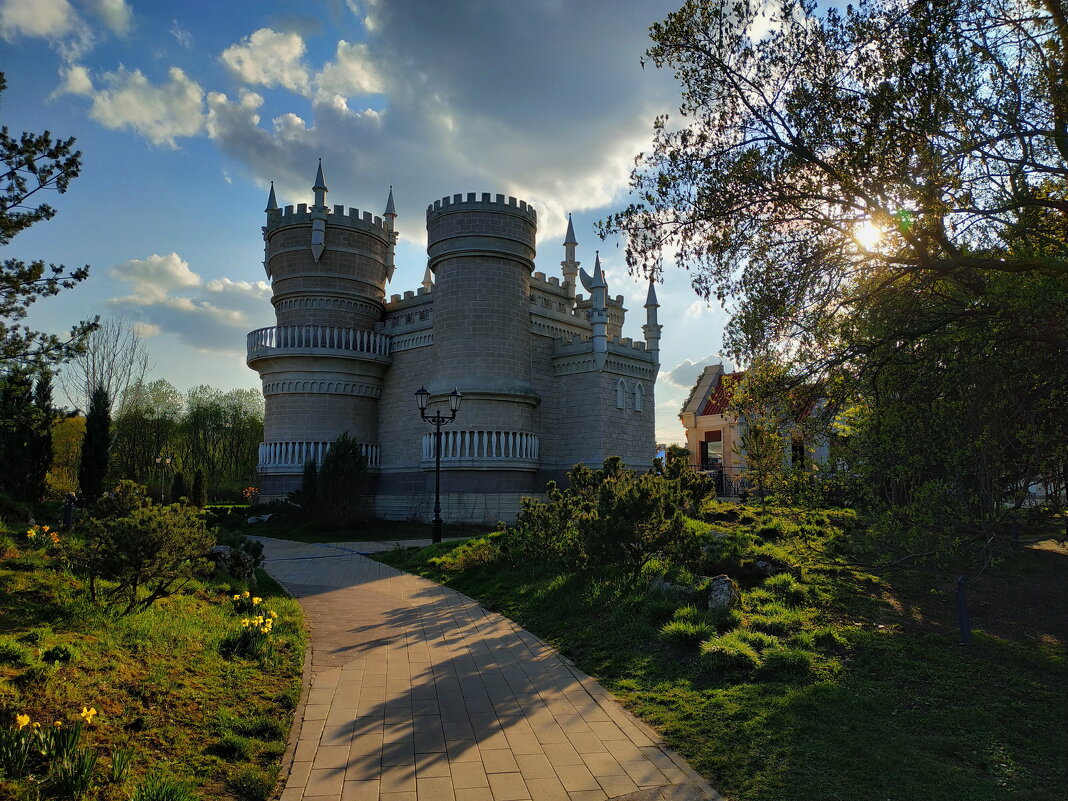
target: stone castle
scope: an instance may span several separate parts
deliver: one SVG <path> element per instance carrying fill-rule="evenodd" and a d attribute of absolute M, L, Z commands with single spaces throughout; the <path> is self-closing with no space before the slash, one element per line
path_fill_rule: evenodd
<path fill-rule="evenodd" d="M 577 242 L 569 219 L 561 278 L 534 271 L 537 216 L 534 207 L 511 196 L 472 193 L 442 198 L 426 209 L 428 263 L 421 288 L 386 297 L 386 285 L 393 276 L 397 230 L 392 188 L 382 217 L 328 203 L 321 161 L 314 184 L 314 204 L 278 207 L 272 185 L 266 212 L 264 266 L 272 287 L 277 324 L 248 334 L 246 363 L 260 374 L 265 400 L 265 433 L 259 459 L 262 498 L 274 498 L 299 488 L 305 462 L 321 461 L 331 442 L 346 431 L 358 441 L 375 477 L 375 514 L 388 519 L 429 519 L 434 500 L 434 428 L 421 420 L 414 392 L 424 385 L 431 394 L 430 410 L 448 409 L 447 396 L 457 388 L 464 397 L 456 421 L 443 429 L 441 468 L 442 515 L 446 520 L 488 523 L 514 519 L 522 496 L 541 496 L 548 480 L 560 480 L 576 462 L 597 466 L 615 454 L 635 469 L 646 469 L 654 455 L 654 388 L 659 366 L 658 304 L 650 282 L 643 342 L 622 337 L 623 296 L 609 297 L 598 258 L 590 276 L 576 259 Z M 575 292 L 579 279 L 590 296 Z"/>

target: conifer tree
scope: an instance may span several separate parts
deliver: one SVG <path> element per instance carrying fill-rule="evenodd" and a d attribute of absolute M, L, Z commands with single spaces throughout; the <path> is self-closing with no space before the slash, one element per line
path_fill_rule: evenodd
<path fill-rule="evenodd" d="M 172 502 L 177 502 L 183 497 L 187 497 L 187 490 L 185 484 L 184 475 L 180 470 L 176 474 L 172 484 L 171 496 Z"/>
<path fill-rule="evenodd" d="M 191 500 L 193 505 L 199 508 L 204 508 L 207 504 L 207 492 L 204 477 L 203 469 L 197 469 L 195 473 L 192 488 L 192 496 Z"/>
<path fill-rule="evenodd" d="M 91 395 L 89 408 L 86 420 L 86 430 L 83 442 L 79 472 L 79 482 L 81 490 L 86 500 L 92 501 L 101 496 L 108 469 L 111 441 L 110 422 L 110 399 L 105 388 L 98 384 Z"/>

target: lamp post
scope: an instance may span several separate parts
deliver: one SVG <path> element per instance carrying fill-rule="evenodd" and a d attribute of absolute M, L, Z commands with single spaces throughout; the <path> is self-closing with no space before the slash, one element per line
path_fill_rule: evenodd
<path fill-rule="evenodd" d="M 170 456 L 165 457 L 161 454 L 155 458 L 155 463 L 159 472 L 160 478 L 160 504 L 162 505 L 164 501 L 164 486 L 166 471 L 170 466 L 172 459 Z"/>
<path fill-rule="evenodd" d="M 435 427 L 435 500 L 432 543 L 440 543 L 442 538 L 442 525 L 440 501 L 441 443 L 441 428 L 455 420 L 463 397 L 457 388 L 448 396 L 451 415 L 445 417 L 440 410 L 433 415 L 427 415 L 427 409 L 430 399 L 430 393 L 424 386 L 415 392 L 416 399 L 421 418 Z"/>

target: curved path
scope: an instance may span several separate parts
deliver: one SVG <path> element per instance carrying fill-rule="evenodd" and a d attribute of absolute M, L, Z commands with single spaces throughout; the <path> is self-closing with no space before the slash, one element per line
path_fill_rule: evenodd
<path fill-rule="evenodd" d="M 715 799 L 720 797 L 649 729 L 620 707 L 605 690 L 543 642 L 505 618 L 482 608 L 474 600 L 430 581 L 396 570 L 359 554 L 394 547 L 391 543 L 308 544 L 264 538 L 266 570 L 299 599 L 313 633 L 303 695 L 282 769 L 289 771 L 280 801 L 601 801 L 605 799 Z"/>

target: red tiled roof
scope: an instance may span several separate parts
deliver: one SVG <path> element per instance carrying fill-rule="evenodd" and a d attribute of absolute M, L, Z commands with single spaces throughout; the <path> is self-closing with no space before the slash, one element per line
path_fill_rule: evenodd
<path fill-rule="evenodd" d="M 714 390 L 710 394 L 701 415 L 722 415 L 732 398 L 734 390 L 746 371 L 737 371 L 735 372 L 722 374 Z"/>

